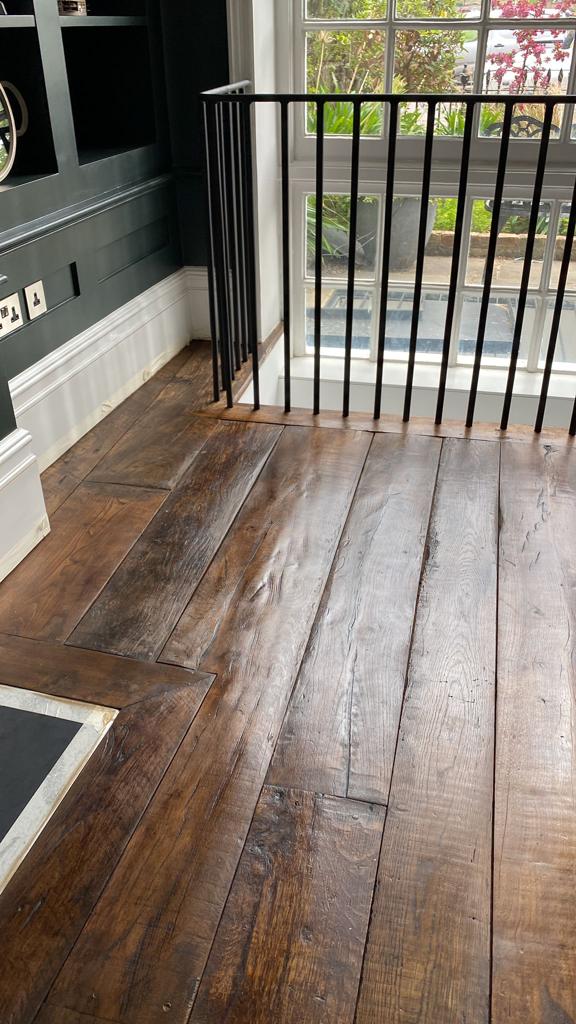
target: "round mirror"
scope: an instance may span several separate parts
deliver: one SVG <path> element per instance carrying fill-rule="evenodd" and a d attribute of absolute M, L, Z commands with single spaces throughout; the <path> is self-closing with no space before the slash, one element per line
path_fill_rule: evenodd
<path fill-rule="evenodd" d="M 4 180 L 10 172 L 13 165 L 16 151 L 17 137 L 16 127 L 13 113 L 5 90 L 0 83 L 0 181 Z"/>

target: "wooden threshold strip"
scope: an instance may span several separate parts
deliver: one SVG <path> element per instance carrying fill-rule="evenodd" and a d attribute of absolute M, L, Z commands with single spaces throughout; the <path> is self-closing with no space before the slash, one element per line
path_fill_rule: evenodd
<path fill-rule="evenodd" d="M 316 415 L 305 409 L 295 409 L 286 414 L 280 406 L 262 406 L 257 412 L 249 405 L 236 405 L 230 410 L 221 402 L 207 406 L 199 415 L 230 421 L 278 424 L 286 426 L 293 425 L 368 431 L 376 433 L 389 433 L 490 441 L 515 441 L 537 446 L 552 443 L 572 448 L 576 442 L 575 438 L 569 436 L 566 429 L 554 428 L 545 429 L 536 435 L 531 427 L 523 425 L 510 425 L 506 431 L 501 431 L 496 423 L 477 423 L 468 429 L 459 421 L 447 421 L 437 427 L 431 418 L 413 418 L 406 424 L 398 416 L 382 415 L 378 421 L 363 413 L 351 412 L 346 419 L 337 411 L 323 411 Z"/>

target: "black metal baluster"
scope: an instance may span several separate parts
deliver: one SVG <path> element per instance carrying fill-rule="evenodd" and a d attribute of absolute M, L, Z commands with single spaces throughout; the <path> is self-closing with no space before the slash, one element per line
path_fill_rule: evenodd
<path fill-rule="evenodd" d="M 320 410 L 320 359 L 322 318 L 321 313 L 322 283 L 322 262 L 323 248 L 322 244 L 323 216 L 323 168 L 324 146 L 324 101 L 316 98 L 316 118 L 317 128 L 316 151 L 316 191 L 315 254 L 315 291 L 314 314 L 314 373 L 313 396 L 313 412 L 316 416 Z"/>
<path fill-rule="evenodd" d="M 237 246 L 237 265 L 239 300 L 240 345 L 242 362 L 246 361 L 248 356 L 247 333 L 248 335 L 247 316 L 246 285 L 246 267 L 244 257 L 244 223 L 242 173 L 241 122 L 241 112 L 240 103 L 234 101 L 231 105 L 231 114 L 233 125 L 233 147 L 234 157 L 236 217 L 235 222 Z M 245 90 L 239 89 L 236 94 L 241 96 Z"/>
<path fill-rule="evenodd" d="M 558 282 L 547 351 L 540 396 L 535 425 L 535 432 L 540 433 L 542 429 L 552 369 L 562 313 L 564 297 L 571 257 L 572 248 L 576 226 L 576 181 L 575 181 L 572 198 Z M 576 415 L 576 402 L 575 404 L 575 417 Z"/>
<path fill-rule="evenodd" d="M 235 171 L 234 167 L 232 105 L 230 101 L 225 99 L 222 104 L 223 121 L 222 119 L 224 151 L 225 196 L 227 215 L 231 310 L 231 323 L 233 327 L 233 349 L 235 370 L 240 372 L 242 361 L 240 338 L 241 330 L 237 248 L 238 241 L 237 228 L 237 219 L 235 195 Z"/>
<path fill-rule="evenodd" d="M 464 127 L 460 177 L 455 224 L 453 250 L 443 344 L 435 421 L 438 426 L 442 421 L 451 342 L 453 329 L 462 243 L 464 217 L 465 211 L 472 132 L 475 107 L 473 103 L 468 102 Z"/>
<path fill-rule="evenodd" d="M 533 194 L 518 302 L 512 342 L 507 384 L 500 426 L 500 430 L 506 430 L 508 425 L 511 404 L 525 312 L 540 205 L 553 112 L 553 104 L 548 104 L 545 110 L 540 147 Z"/>
<path fill-rule="evenodd" d="M 220 395 L 219 362 L 219 348 L 218 329 L 216 315 L 214 275 L 214 248 L 212 203 L 210 182 L 211 178 L 211 165 L 209 147 L 206 101 L 203 105 L 204 145 L 203 154 L 205 189 L 207 200 L 207 213 L 206 220 L 208 232 L 207 261 L 207 268 L 212 359 L 213 387 L 213 398 L 216 403 L 219 399 Z"/>
<path fill-rule="evenodd" d="M 281 101 L 281 163 L 282 185 L 282 250 L 284 342 L 284 412 L 289 413 L 291 406 L 291 381 L 290 377 L 291 337 L 291 303 L 290 280 L 290 213 L 289 190 L 289 146 L 288 123 L 288 101 Z"/>
<path fill-rule="evenodd" d="M 424 158 L 417 256 L 415 277 L 411 329 L 403 415 L 403 422 L 409 421 L 415 364 L 424 266 L 428 213 L 434 132 L 434 124 L 436 105 L 436 100 L 429 100 L 428 109 Z"/>
<path fill-rule="evenodd" d="M 220 179 L 219 174 L 215 172 L 218 161 L 218 146 L 217 101 L 206 104 L 206 115 L 208 150 L 212 172 L 209 177 L 210 203 L 213 214 L 212 222 L 214 246 L 214 262 L 218 319 L 220 330 L 223 383 L 227 398 L 227 404 L 230 409 L 233 404 L 228 317 L 226 297 L 226 270 L 223 231 L 223 216 L 219 185 Z"/>
<path fill-rule="evenodd" d="M 225 97 L 218 100 L 215 108 L 216 114 L 219 188 L 219 195 L 222 223 L 222 234 L 224 269 L 225 269 L 224 284 L 225 291 L 224 296 L 227 309 L 227 333 L 229 349 L 230 372 L 233 381 L 235 377 L 234 366 L 233 333 L 233 309 L 230 285 L 230 265 L 227 187 L 225 167 L 224 120 L 223 108 L 226 102 Z"/>
<path fill-rule="evenodd" d="M 247 262 L 249 347 L 252 357 L 252 368 L 254 403 L 254 410 L 260 409 L 259 365 L 258 354 L 256 292 L 256 260 L 253 175 L 252 160 L 252 145 L 251 98 L 247 97 L 243 104 L 243 155 L 246 258 Z"/>
<path fill-rule="evenodd" d="M 388 302 L 389 272 L 394 192 L 395 162 L 397 135 L 398 111 L 398 100 L 392 100 L 390 104 L 389 133 L 385 203 L 385 209 L 383 237 L 382 267 L 379 324 L 377 350 L 376 375 L 374 410 L 374 419 L 379 419 L 381 414 L 381 399 Z"/>
<path fill-rule="evenodd" d="M 498 239 L 500 222 L 500 213 L 505 177 L 513 104 L 509 102 L 505 109 L 492 212 L 491 224 L 485 268 L 483 289 L 479 317 L 479 321 L 466 421 L 466 428 L 472 427 L 484 343 L 495 256 Z"/>
<path fill-rule="evenodd" d="M 347 417 L 349 413 L 353 322 L 354 318 L 354 297 L 357 227 L 359 180 L 360 131 L 361 121 L 361 100 L 355 100 L 353 114 L 351 170 L 349 234 L 347 296 L 345 338 L 345 349 L 343 395 L 343 416 Z"/>

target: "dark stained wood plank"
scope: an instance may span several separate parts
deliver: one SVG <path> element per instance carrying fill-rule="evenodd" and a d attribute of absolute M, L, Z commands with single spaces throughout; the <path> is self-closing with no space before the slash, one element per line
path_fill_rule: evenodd
<path fill-rule="evenodd" d="M 489 1018 L 491 869 L 496 622 L 498 446 L 447 439 L 444 443 L 429 536 L 429 550 L 422 581 L 404 706 L 358 1007 L 357 1024 L 437 1024 L 451 1022 L 487 1024 Z"/>
<path fill-rule="evenodd" d="M 202 407 L 203 401 L 197 397 L 194 386 L 184 381 L 171 381 L 163 390 L 153 403 L 146 416 L 125 433 L 119 441 L 100 462 L 90 475 L 89 480 L 111 482 L 150 487 L 171 489 L 189 467 L 207 439 L 204 421 L 193 413 Z"/>
<path fill-rule="evenodd" d="M 38 639 L 64 640 L 71 632 L 160 507 L 165 497 L 165 492 L 143 488 L 84 482 L 53 517 L 49 536 L 31 552 L 0 586 L 0 632 L 11 633 Z"/>
<path fill-rule="evenodd" d="M 384 812 L 381 807 L 304 792 L 264 787 L 189 1024 L 270 1024 L 270 1020 L 284 1024 L 324 1024 L 330 1022 L 353 1024 L 358 987 L 378 859 Z"/>
<path fill-rule="evenodd" d="M 156 372 L 155 377 L 162 379 L 171 379 L 178 375 L 180 370 L 189 360 L 194 347 L 200 343 L 194 342 L 190 342 Z M 210 343 L 201 343 L 206 345 L 206 348 L 210 351 Z"/>
<path fill-rule="evenodd" d="M 90 651 L 85 651 L 52 643 L 0 635 L 0 680 L 2 684 L 28 689 L 63 698 L 119 708 L 159 695 L 169 688 L 187 686 L 197 688 L 200 700 L 214 676 L 172 666 L 145 663 Z"/>
<path fill-rule="evenodd" d="M 167 1005 L 172 1024 L 185 1024 L 230 888 L 309 633 L 371 438 L 362 433 L 286 430 L 234 526 L 234 536 L 256 529 L 262 539 L 256 554 L 248 564 L 202 664 L 215 666 L 219 673 L 139 829 L 51 993 L 50 1003 L 127 1024 L 150 1024 L 161 1019 Z"/>
<path fill-rule="evenodd" d="M 187 730 L 200 703 L 200 695 L 194 688 L 182 687 L 123 710 L 0 897 L 0 1019 L 3 1024 L 28 1024 L 33 1020 L 55 976 L 68 955 Z"/>
<path fill-rule="evenodd" d="M 80 1014 L 74 1011 L 63 1009 L 59 1007 L 52 1007 L 46 1003 L 34 1020 L 34 1024 L 111 1024 L 101 1019 L 84 1013 Z"/>
<path fill-rule="evenodd" d="M 492 1020 L 497 1024 L 572 1024 L 576 1019 L 576 736 L 574 728 L 576 705 L 576 603 L 573 596 L 576 579 L 576 453 L 552 447 L 535 449 L 508 445 L 502 454 L 501 495 L 500 600 L 498 642 L 498 692 L 495 821 L 493 1001 Z"/>
<path fill-rule="evenodd" d="M 55 512 L 132 424 L 136 422 L 149 408 L 150 404 L 166 385 L 166 379 L 155 376 L 149 380 L 112 411 L 42 473 L 42 484 L 46 506 L 49 516 Z"/>
<path fill-rule="evenodd" d="M 441 444 L 436 438 L 377 435 L 374 439 L 322 601 L 268 776 L 271 783 L 387 803 L 423 556 Z"/>
<path fill-rule="evenodd" d="M 367 413 L 353 412 L 345 419 L 336 411 L 325 410 L 316 415 L 306 409 L 294 409 L 287 415 L 280 406 L 262 406 L 257 412 L 248 404 L 239 404 L 228 410 L 223 403 L 211 405 L 202 411 L 202 415 L 227 421 L 273 423 L 281 425 L 297 425 L 344 430 L 360 430 L 408 435 L 417 435 L 460 438 L 472 440 L 505 441 L 520 442 L 538 446 L 552 442 L 560 446 L 572 448 L 576 445 L 576 439 L 568 435 L 567 430 L 559 428 L 546 428 L 537 436 L 529 425 L 511 424 L 506 431 L 501 431 L 497 424 L 479 422 L 467 429 L 461 421 L 447 421 L 437 426 L 432 419 L 413 417 L 408 423 L 404 423 L 399 416 L 383 415 L 376 421 Z"/>
<path fill-rule="evenodd" d="M 163 507 L 72 635 L 69 642 L 78 646 L 153 660 L 159 653 L 281 434 L 281 428 L 234 424 L 218 424 L 216 430 L 206 432 L 206 442 L 188 471 L 166 501 Z"/>

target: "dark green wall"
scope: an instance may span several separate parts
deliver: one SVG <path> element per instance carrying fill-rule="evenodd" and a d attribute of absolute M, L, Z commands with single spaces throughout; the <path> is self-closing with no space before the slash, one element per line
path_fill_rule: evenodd
<path fill-rule="evenodd" d="M 186 0 L 170 0 L 162 5 L 162 16 L 168 104 L 173 166 L 175 175 L 184 262 L 188 265 L 206 265 L 206 253 L 205 206 L 202 179 L 202 141 L 199 93 L 203 90 L 223 85 L 229 81 L 226 0 L 211 0 L 206 5 Z"/>
<path fill-rule="evenodd" d="M 40 87 L 36 97 L 31 80 L 23 82 L 22 92 L 31 99 L 31 114 L 44 129 L 36 148 L 22 149 L 21 164 L 0 188 L 0 280 L 0 298 L 23 288 L 41 277 L 45 283 L 49 312 L 0 341 L 0 438 L 15 426 L 5 382 L 59 346 L 185 263 L 204 263 L 205 227 L 201 180 L 201 151 L 198 92 L 227 79 L 227 42 L 225 0 L 211 0 L 208 13 L 191 0 L 117 0 L 107 5 L 100 0 L 101 11 L 147 12 L 147 27 L 137 21 L 125 27 L 68 27 L 60 23 L 56 0 L 8 0 L 8 13 L 35 12 L 36 25 L 14 28 L 15 20 L 0 23 L 0 52 L 6 53 L 11 38 L 18 40 L 19 58 L 5 73 L 0 56 L 0 79 L 16 76 L 24 65 Z"/>

